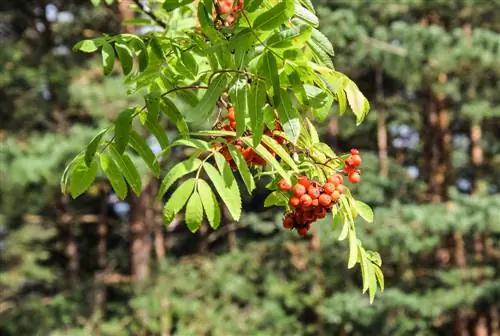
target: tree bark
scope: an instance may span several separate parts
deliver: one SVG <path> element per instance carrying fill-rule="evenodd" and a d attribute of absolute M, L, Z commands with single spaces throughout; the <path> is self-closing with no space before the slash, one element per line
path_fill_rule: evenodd
<path fill-rule="evenodd" d="M 378 146 L 379 166 L 379 175 L 383 177 L 388 177 L 388 143 L 387 128 L 385 119 L 386 117 L 384 105 L 383 77 L 383 70 L 380 68 L 378 68 L 376 74 L 376 90 L 377 112 L 377 142 Z"/>
<path fill-rule="evenodd" d="M 130 200 L 131 205 L 130 220 L 130 242 L 131 264 L 131 274 L 132 280 L 136 283 L 142 283 L 150 276 L 150 255 L 152 247 L 151 228 L 154 218 L 154 206 L 156 187 L 156 183 L 150 182 L 144 189 L 140 196 L 131 195 Z"/>
<path fill-rule="evenodd" d="M 98 237 L 97 248 L 97 261 L 99 270 L 96 275 L 94 294 L 94 310 L 98 312 L 102 317 L 105 313 L 106 297 L 107 297 L 106 286 L 102 280 L 106 271 L 108 261 L 107 250 L 108 225 L 107 214 L 108 205 L 107 200 L 107 196 L 109 189 L 108 185 L 105 183 L 101 183 L 100 190 L 100 199 L 99 220 L 97 224 L 97 233 Z"/>
<path fill-rule="evenodd" d="M 67 283 L 70 288 L 74 288 L 76 286 L 78 278 L 79 264 L 78 248 L 76 240 L 76 232 L 77 228 L 76 224 L 74 220 L 74 216 L 65 216 L 68 212 L 68 204 L 69 200 L 68 196 L 64 195 L 61 198 L 60 214 L 62 225 L 64 229 L 65 235 L 65 247 L 64 251 L 67 262 L 66 269 L 66 275 Z"/>
<path fill-rule="evenodd" d="M 446 97 L 444 93 L 439 93 L 435 94 L 431 93 L 428 106 L 423 121 L 423 148 L 424 152 L 423 173 L 428 185 L 428 200 L 435 203 L 449 200 L 448 187 L 450 181 L 451 159 L 450 155 L 452 135 L 449 126 L 449 114 Z M 444 83 L 448 80 L 446 74 L 439 74 L 439 83 Z"/>
<path fill-rule="evenodd" d="M 154 228 L 154 245 L 156 258 L 158 263 L 161 263 L 165 257 L 166 253 L 165 248 L 164 225 L 162 215 L 162 205 L 160 201 L 155 201 L 154 208 L 154 222 L 153 220 Z"/>
<path fill-rule="evenodd" d="M 482 131 L 480 123 L 476 122 L 472 122 L 470 129 L 470 152 L 472 169 L 471 184 L 471 192 L 475 194 L 478 190 L 479 175 L 479 171 L 484 161 L 484 151 L 482 145 L 481 146 Z"/>

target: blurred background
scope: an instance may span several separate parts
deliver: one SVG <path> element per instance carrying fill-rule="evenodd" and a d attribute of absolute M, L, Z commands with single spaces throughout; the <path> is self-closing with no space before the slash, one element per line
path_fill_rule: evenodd
<path fill-rule="evenodd" d="M 102 176 L 83 197 L 73 200 L 60 194 L 59 179 L 66 162 L 82 149 L 99 128 L 108 124 L 127 105 L 141 101 L 140 97 L 129 96 L 118 71 L 112 76 L 103 78 L 99 56 L 71 52 L 72 45 L 80 39 L 127 31 L 121 22 L 148 18 L 128 5 L 143 1 L 121 1 L 96 7 L 88 0 L 2 0 L 0 8 L 0 334 L 8 336 L 39 335 L 345 335 L 500 335 L 500 0 L 416 1 L 323 1 L 317 2 L 321 28 L 335 46 L 335 66 L 356 81 L 373 106 L 364 124 L 357 128 L 351 115 L 339 117 L 333 109 L 328 120 L 319 126 L 324 139 L 336 150 L 361 149 L 363 180 L 354 190 L 355 196 L 376 208 L 374 224 L 359 223 L 359 233 L 366 247 L 381 252 L 387 290 L 370 305 L 367 295 L 361 295 L 359 269 L 346 270 L 347 248 L 330 229 L 331 221 L 316 224 L 313 234 L 304 240 L 280 228 L 280 209 L 264 209 L 261 204 L 266 192 L 263 186 L 245 200 L 244 216 L 238 224 L 226 218 L 221 228 L 215 232 L 206 225 L 194 236 L 185 228 L 181 215 L 166 229 L 161 220 L 162 204 L 153 200 L 159 182 L 149 177 L 144 195 L 119 201 Z M 176 153 L 169 165 L 183 155 Z"/>

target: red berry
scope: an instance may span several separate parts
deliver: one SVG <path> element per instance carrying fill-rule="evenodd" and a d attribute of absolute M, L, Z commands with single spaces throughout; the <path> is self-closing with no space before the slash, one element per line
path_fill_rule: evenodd
<path fill-rule="evenodd" d="M 350 152 L 352 155 L 356 155 L 359 154 L 359 150 L 354 148 L 350 150 Z"/>
<path fill-rule="evenodd" d="M 306 187 L 305 187 L 301 184 L 297 184 L 293 187 L 293 191 L 295 195 L 295 196 L 300 197 L 306 193 Z"/>
<path fill-rule="evenodd" d="M 324 188 L 324 192 L 327 194 L 332 195 L 332 194 L 335 190 L 335 185 L 332 183 L 326 183 L 323 188 Z"/>
<path fill-rule="evenodd" d="M 352 172 L 348 177 L 350 182 L 354 184 L 359 183 L 361 179 L 361 177 L 359 173 L 357 172 Z"/>
<path fill-rule="evenodd" d="M 336 202 L 340 197 L 340 192 L 338 190 L 334 190 L 332 194 L 331 195 L 332 202 Z"/>
<path fill-rule="evenodd" d="M 350 157 L 345 160 L 345 165 L 349 167 L 350 167 L 354 166 L 354 162 L 352 158 L 353 157 Z"/>
<path fill-rule="evenodd" d="M 327 181 L 330 183 L 334 184 L 336 186 L 343 183 L 343 176 L 339 174 L 335 174 L 335 175 L 328 177 Z"/>
<path fill-rule="evenodd" d="M 318 200 L 319 200 L 319 204 L 324 207 L 325 207 L 329 206 L 332 200 L 330 196 L 326 194 L 321 194 Z"/>
<path fill-rule="evenodd" d="M 298 179 L 298 183 L 304 186 L 305 188 L 309 188 L 310 184 L 311 186 L 309 179 L 305 176 L 300 176 Z"/>
<path fill-rule="evenodd" d="M 278 185 L 281 191 L 288 191 L 292 188 L 291 184 L 286 181 L 286 180 L 283 179 L 279 181 Z"/>
<path fill-rule="evenodd" d="M 312 198 L 307 194 L 301 195 L 300 202 L 303 207 L 307 207 L 311 206 L 312 202 Z"/>
<path fill-rule="evenodd" d="M 325 217 L 326 217 L 327 211 L 325 208 L 321 207 L 320 207 L 315 210 L 315 214 L 317 218 L 322 219 Z"/>
<path fill-rule="evenodd" d="M 286 216 L 283 221 L 283 227 L 286 229 L 291 229 L 293 226 L 294 222 L 292 218 L 288 216 Z"/>
<path fill-rule="evenodd" d="M 230 121 L 235 121 L 235 111 L 233 107 L 229 107 L 228 110 L 227 116 Z"/>
<path fill-rule="evenodd" d="M 292 196 L 289 201 L 289 205 L 293 207 L 298 207 L 300 203 L 300 201 L 299 197 L 293 196 Z"/>
<path fill-rule="evenodd" d="M 319 204 L 319 203 L 318 199 L 313 199 L 312 202 L 311 206 L 313 207 L 317 207 Z"/>
<path fill-rule="evenodd" d="M 306 211 L 308 212 L 304 212 L 303 215 L 304 220 L 308 222 L 311 222 L 315 220 L 316 216 L 314 211 Z"/>
<path fill-rule="evenodd" d="M 321 192 L 320 192 L 319 188 L 313 187 L 315 186 L 310 186 L 307 191 L 309 195 L 312 199 L 316 199 L 320 196 Z"/>
<path fill-rule="evenodd" d="M 355 154 L 356 155 L 352 155 L 351 160 L 352 158 L 353 166 L 355 167 L 359 167 L 357 166 L 361 165 L 362 161 L 361 157 L 359 155 Z"/>
<path fill-rule="evenodd" d="M 344 185 L 341 184 L 337 186 L 336 189 L 340 194 L 343 194 L 345 190 L 345 189 Z"/>
<path fill-rule="evenodd" d="M 232 130 L 236 129 L 236 121 L 230 121 L 230 126 L 232 129 Z"/>
<path fill-rule="evenodd" d="M 353 172 L 355 168 L 350 166 L 347 166 L 347 164 L 344 168 L 344 172 L 347 174 L 349 174 Z"/>
<path fill-rule="evenodd" d="M 297 230 L 298 234 L 302 237 L 306 236 L 308 232 L 308 228 L 306 227 L 302 227 Z"/>

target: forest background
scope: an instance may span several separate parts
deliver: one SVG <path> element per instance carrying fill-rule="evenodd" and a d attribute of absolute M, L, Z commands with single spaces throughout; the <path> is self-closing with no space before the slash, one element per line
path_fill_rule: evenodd
<path fill-rule="evenodd" d="M 148 177 L 146 190 L 139 198 L 132 195 L 120 202 L 102 176 L 84 196 L 74 201 L 60 192 L 59 179 L 66 162 L 84 146 L 100 127 L 108 125 L 123 108 L 141 98 L 128 95 L 119 72 L 104 78 L 98 56 L 72 52 L 71 48 L 80 39 L 127 31 L 129 22 L 143 24 L 140 30 L 154 29 L 155 23 L 144 11 L 150 9 L 147 2 L 129 0 L 95 6 L 88 0 L 21 0 L 0 2 L 0 334 L 5 335 L 475 335 L 500 335 L 500 108 L 500 0 L 421 1 L 316 1 L 321 28 L 335 47 L 334 65 L 353 79 L 371 102 L 371 112 L 359 128 L 351 116 L 339 116 L 334 106 L 326 121 L 320 125 L 321 135 L 335 150 L 346 151 L 355 146 L 363 153 L 363 182 L 353 189 L 360 199 L 374 207 L 375 222 L 358 226 L 365 246 L 378 250 L 383 258 L 386 289 L 372 304 L 360 291 L 360 273 L 345 268 L 346 251 L 336 239 L 338 232 L 331 232 L 329 221 L 315 225 L 314 233 L 303 239 L 281 229 L 282 212 L 261 206 L 267 191 L 261 186 L 245 200 L 242 221 L 234 224 L 226 214 L 221 229 L 214 231 L 205 225 L 195 236 L 184 227 L 182 214 L 167 228 L 161 221 L 162 204 L 154 200 L 159 181 Z M 172 163 L 183 157 L 182 151 L 171 154 Z"/>

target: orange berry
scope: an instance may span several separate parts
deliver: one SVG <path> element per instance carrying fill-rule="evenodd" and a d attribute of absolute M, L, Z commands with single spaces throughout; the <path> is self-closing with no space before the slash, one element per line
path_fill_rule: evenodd
<path fill-rule="evenodd" d="M 307 190 L 307 191 L 309 195 L 312 199 L 316 199 L 320 196 L 321 192 L 320 192 L 319 188 L 313 187 L 315 186 L 310 186 Z"/>
<path fill-rule="evenodd" d="M 288 191 L 292 188 L 291 184 L 286 181 L 286 180 L 283 179 L 279 181 L 278 185 L 281 191 Z"/>
<path fill-rule="evenodd" d="M 233 108 L 232 106 L 228 108 L 228 111 L 227 116 L 230 121 L 235 121 L 235 113 L 234 106 Z"/>
<path fill-rule="evenodd" d="M 336 202 L 340 197 L 340 192 L 338 190 L 334 190 L 332 194 L 330 195 L 332 200 L 332 202 Z"/>
<path fill-rule="evenodd" d="M 300 203 L 300 199 L 298 197 L 294 196 L 292 197 L 291 197 L 289 201 L 289 205 L 293 207 L 298 207 Z"/>
<path fill-rule="evenodd" d="M 230 121 L 230 126 L 232 130 L 235 130 L 236 128 L 236 121 Z"/>
<path fill-rule="evenodd" d="M 357 166 L 361 165 L 362 161 L 361 157 L 359 155 L 355 154 L 356 155 L 352 155 L 351 160 L 352 158 L 352 162 L 354 167 L 359 167 Z"/>
<path fill-rule="evenodd" d="M 361 179 L 361 177 L 359 173 L 355 171 L 356 172 L 352 172 L 348 177 L 350 182 L 354 184 L 359 183 Z"/>
<path fill-rule="evenodd" d="M 309 188 L 311 184 L 309 180 L 306 176 L 301 176 L 299 177 L 298 178 L 298 183 L 304 186 L 305 188 Z"/>
<path fill-rule="evenodd" d="M 324 188 L 324 192 L 327 194 L 332 195 L 332 194 L 335 190 L 335 185 L 332 183 L 326 183 L 323 188 Z"/>
<path fill-rule="evenodd" d="M 321 194 L 318 200 L 319 200 L 319 204 L 324 207 L 325 207 L 329 206 L 332 200 L 330 196 L 326 194 Z"/>
<path fill-rule="evenodd" d="M 312 198 L 307 194 L 303 194 L 300 198 L 300 202 L 303 207 L 307 207 L 311 206 L 312 202 Z"/>
<path fill-rule="evenodd" d="M 306 192 L 306 188 L 301 184 L 297 184 L 293 187 L 293 191 L 295 195 L 295 196 L 299 197 L 303 196 Z"/>
<path fill-rule="evenodd" d="M 354 162 L 352 158 L 353 157 L 350 157 L 345 160 L 345 165 L 349 167 L 353 167 L 354 166 Z"/>
<path fill-rule="evenodd" d="M 312 202 L 311 206 L 313 207 L 317 207 L 319 204 L 319 203 L 318 199 L 313 199 Z"/>
<path fill-rule="evenodd" d="M 345 190 L 345 188 L 343 184 L 341 184 L 337 186 L 336 189 L 340 194 L 343 194 Z"/>

